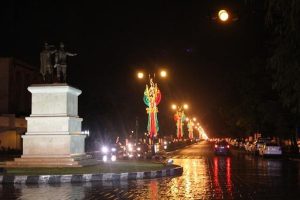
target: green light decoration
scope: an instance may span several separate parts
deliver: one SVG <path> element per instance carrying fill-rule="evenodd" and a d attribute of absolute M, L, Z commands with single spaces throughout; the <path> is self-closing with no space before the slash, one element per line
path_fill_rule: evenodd
<path fill-rule="evenodd" d="M 161 99 L 161 93 L 156 83 L 153 83 L 153 81 L 150 77 L 150 83 L 149 88 L 147 84 L 144 92 L 144 96 L 143 98 L 144 102 L 147 106 L 146 110 L 148 115 L 148 122 L 147 129 L 150 137 L 152 140 L 152 138 L 157 136 L 159 129 L 157 114 L 158 110 L 157 105 L 160 103 Z"/>

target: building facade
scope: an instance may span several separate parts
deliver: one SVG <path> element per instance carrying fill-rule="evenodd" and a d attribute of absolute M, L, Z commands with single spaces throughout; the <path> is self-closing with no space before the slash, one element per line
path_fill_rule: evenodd
<path fill-rule="evenodd" d="M 22 146 L 21 135 L 25 133 L 27 125 L 24 117 L 30 115 L 31 105 L 31 97 L 30 93 L 26 88 L 32 84 L 41 83 L 41 76 L 38 69 L 24 62 L 11 57 L 3 58 L 0 57 L 0 151 L 10 149 L 21 150 Z"/>

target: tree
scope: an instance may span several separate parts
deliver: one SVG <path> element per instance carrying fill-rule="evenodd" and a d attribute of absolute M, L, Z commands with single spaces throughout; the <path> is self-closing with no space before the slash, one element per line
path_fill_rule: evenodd
<path fill-rule="evenodd" d="M 272 74 L 272 79 L 273 87 L 278 93 L 281 101 L 284 106 L 290 109 L 290 110 L 294 115 L 295 129 L 299 123 L 300 105 L 300 61 L 300 31 L 299 27 L 300 21 L 300 2 L 296 0 L 268 0 L 266 6 L 267 11 L 266 16 L 266 24 L 272 35 L 270 42 L 270 55 L 268 63 L 268 68 Z M 296 138 L 292 137 L 295 146 L 296 144 Z M 295 134 L 291 135 L 295 137 Z"/>

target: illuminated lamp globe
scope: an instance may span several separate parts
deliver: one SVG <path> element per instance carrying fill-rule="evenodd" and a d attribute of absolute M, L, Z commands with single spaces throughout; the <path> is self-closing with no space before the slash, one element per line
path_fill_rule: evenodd
<path fill-rule="evenodd" d="M 160 73 L 160 76 L 164 78 L 167 76 L 167 72 L 164 70 L 163 69 Z"/>
<path fill-rule="evenodd" d="M 172 106 L 173 111 L 174 110 L 178 108 L 177 107 L 174 103 Z"/>
<path fill-rule="evenodd" d="M 188 109 L 188 105 L 186 104 L 184 104 L 183 107 L 184 109 Z"/>
<path fill-rule="evenodd" d="M 218 12 L 218 16 L 220 20 L 225 22 L 226 21 L 228 20 L 229 16 L 228 12 L 225 10 L 221 10 Z"/>
<path fill-rule="evenodd" d="M 139 79 L 143 79 L 144 77 L 144 76 L 143 72 L 139 72 L 138 71 L 137 76 Z"/>

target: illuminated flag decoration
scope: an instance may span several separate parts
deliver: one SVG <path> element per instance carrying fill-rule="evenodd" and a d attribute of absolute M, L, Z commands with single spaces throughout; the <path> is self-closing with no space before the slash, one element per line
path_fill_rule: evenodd
<path fill-rule="evenodd" d="M 187 126 L 188 126 L 189 138 L 189 139 L 193 139 L 193 124 L 192 120 L 189 120 Z"/>
<path fill-rule="evenodd" d="M 179 109 L 174 116 L 174 120 L 176 121 L 177 131 L 177 138 L 180 139 L 182 138 L 184 133 L 183 128 L 185 118 L 186 118 L 184 113 L 182 109 Z"/>
<path fill-rule="evenodd" d="M 146 85 L 146 88 L 144 92 L 144 96 L 143 98 L 144 102 L 147 106 L 146 110 L 148 115 L 148 124 L 147 128 L 150 138 L 156 137 L 159 130 L 158 120 L 157 115 L 158 110 L 157 105 L 160 103 L 161 99 L 161 93 L 156 84 L 153 83 L 152 79 L 150 79 L 150 86 Z"/>

